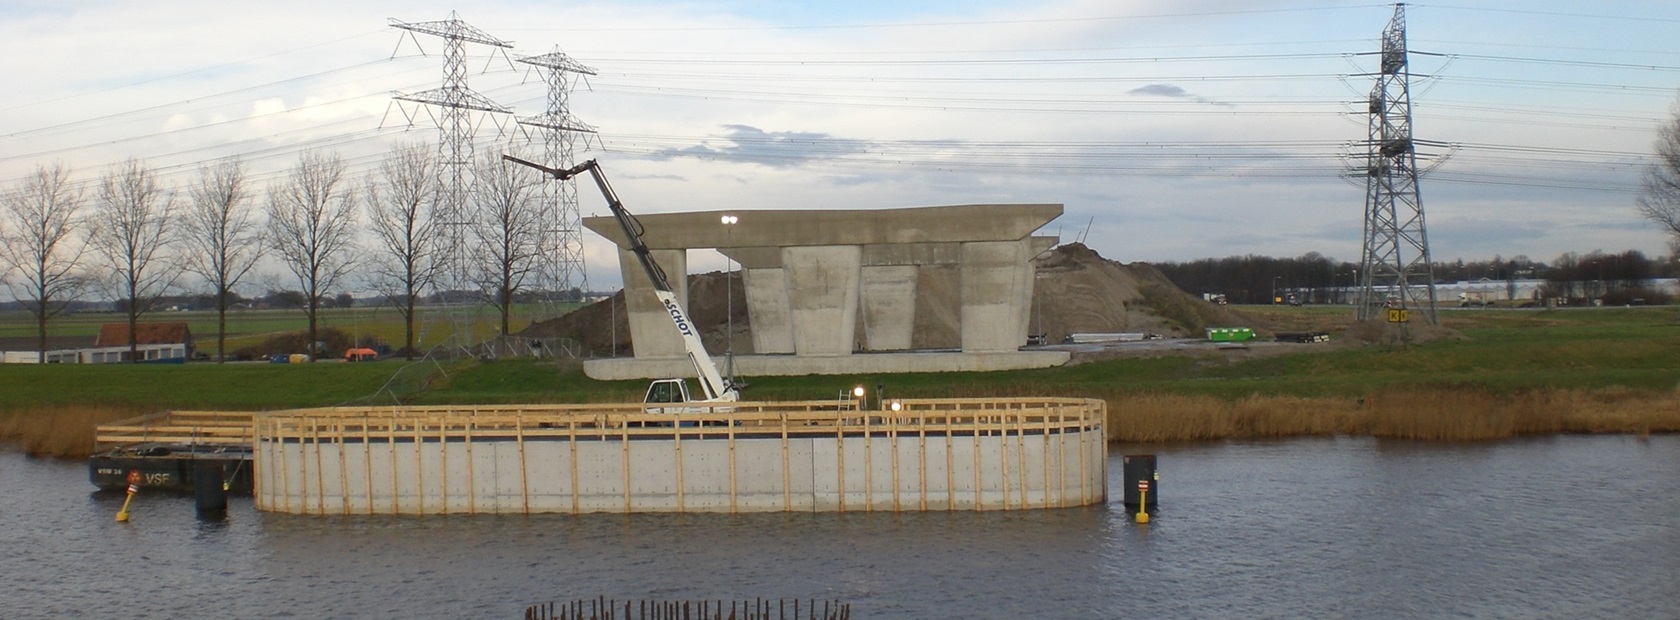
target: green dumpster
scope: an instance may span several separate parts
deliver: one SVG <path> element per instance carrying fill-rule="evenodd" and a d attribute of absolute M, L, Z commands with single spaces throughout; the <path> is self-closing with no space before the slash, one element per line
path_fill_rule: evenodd
<path fill-rule="evenodd" d="M 1241 327 L 1211 327 L 1206 329 L 1207 336 L 1208 340 L 1215 342 L 1240 342 L 1250 340 L 1254 338 L 1254 333 L 1251 328 Z"/>

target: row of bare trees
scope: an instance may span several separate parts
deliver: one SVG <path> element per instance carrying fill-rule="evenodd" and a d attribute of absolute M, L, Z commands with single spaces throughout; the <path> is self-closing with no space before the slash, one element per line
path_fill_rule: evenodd
<path fill-rule="evenodd" d="M 96 181 L 91 201 L 63 164 L 42 167 L 0 196 L 0 275 L 13 297 L 31 313 L 37 332 L 37 349 L 46 356 L 48 323 L 72 303 L 103 290 L 127 316 L 132 359 L 139 359 L 135 337 L 138 321 L 162 297 L 184 286 L 183 274 L 194 274 L 217 302 L 217 352 L 226 352 L 226 317 L 238 288 L 249 281 L 266 254 L 295 279 L 304 300 L 309 342 L 317 342 L 321 301 L 356 278 L 392 302 L 405 322 L 404 350 L 414 354 L 419 303 L 452 273 L 471 281 L 447 284 L 472 286 L 500 312 L 500 332 L 507 335 L 513 299 L 537 270 L 542 248 L 541 177 L 521 167 L 502 165 L 499 152 L 489 153 L 478 165 L 466 215 L 443 207 L 436 158 L 424 143 L 394 146 L 377 171 L 360 184 L 348 177 L 346 164 L 335 153 L 307 152 L 259 197 L 244 163 L 234 158 L 202 167 L 183 191 L 164 186 L 155 170 L 134 158 L 112 167 Z M 470 264 L 450 265 L 451 256 L 464 256 Z"/>

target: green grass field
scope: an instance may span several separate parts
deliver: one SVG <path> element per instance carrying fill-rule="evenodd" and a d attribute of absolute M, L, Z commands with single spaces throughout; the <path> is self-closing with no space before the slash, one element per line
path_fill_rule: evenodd
<path fill-rule="evenodd" d="M 1680 316 L 1674 308 L 1609 308 L 1552 311 L 1482 310 L 1443 313 L 1443 324 L 1467 336 L 1417 345 L 1339 343 L 1297 346 L 1278 355 L 1258 356 L 1211 351 L 1204 354 L 1109 360 L 1051 369 L 977 373 L 929 373 L 870 376 L 748 377 L 747 400 L 830 400 L 857 385 L 886 387 L 885 398 L 1016 396 L 1064 396 L 1098 398 L 1109 402 L 1109 436 L 1124 441 L 1166 441 L 1351 434 L 1400 438 L 1475 440 L 1554 432 L 1680 432 Z M 33 454 L 86 457 L 96 423 L 164 409 L 261 410 L 331 405 L 586 402 L 635 402 L 643 395 L 645 381 L 600 382 L 585 378 L 577 361 L 502 360 L 491 364 L 469 359 L 444 363 L 391 360 L 370 363 L 125 365 L 0 365 L 0 438 L 19 438 Z M 1252 315 L 1277 329 L 1324 329 L 1343 337 L 1352 320 L 1347 309 L 1259 309 Z M 352 328 L 387 329 L 396 322 L 373 309 L 338 313 Z M 287 316 L 245 316 L 239 326 L 254 336 L 262 329 L 287 328 Z"/>
<path fill-rule="evenodd" d="M 1169 393 L 1234 399 L 1255 395 L 1352 398 L 1388 386 L 1470 386 L 1502 393 L 1537 388 L 1572 389 L 1620 388 L 1651 393 L 1675 390 L 1680 377 L 1680 317 L 1673 308 L 1615 308 L 1559 311 L 1489 310 L 1443 313 L 1443 323 L 1468 337 L 1420 345 L 1300 346 L 1298 352 L 1243 360 L 1221 354 L 1112 360 L 1051 369 L 981 373 L 935 373 L 880 376 L 750 377 L 746 397 L 757 400 L 830 399 L 852 385 L 886 385 L 891 397 L 943 397 L 997 395 L 1039 395 L 1109 397 L 1149 393 Z M 643 382 L 598 382 L 584 377 L 577 364 L 506 360 L 497 363 L 455 362 L 448 368 L 428 362 L 412 366 L 398 360 L 363 364 L 324 363 L 297 365 L 196 363 L 183 366 L 0 366 L 0 408 L 15 409 L 39 405 L 123 405 L 145 407 L 262 409 L 336 404 L 374 399 L 392 402 L 391 391 L 414 403 L 631 401 L 640 398 Z M 390 310 L 367 309 L 335 312 L 329 324 L 381 333 L 395 325 Z M 239 327 L 250 337 L 278 328 L 296 327 L 287 316 L 243 316 Z M 1317 309 L 1266 310 L 1287 319 L 1322 323 L 1345 315 Z"/>
<path fill-rule="evenodd" d="M 369 335 L 398 348 L 403 338 L 403 322 L 397 310 L 389 306 L 322 309 L 319 327 L 334 327 L 358 339 Z M 308 324 L 304 312 L 296 309 L 274 310 L 230 310 L 227 323 L 229 351 L 256 344 L 272 336 L 305 329 Z M 149 322 L 186 322 L 196 339 L 199 351 L 216 355 L 217 314 L 213 311 L 155 311 L 142 316 L 141 320 Z M 97 334 L 101 324 L 126 322 L 126 316 L 113 312 L 84 312 L 57 316 L 49 323 L 49 336 L 91 336 Z M 416 328 L 421 350 L 447 340 L 453 333 L 452 322 L 443 316 L 443 307 L 423 307 Z M 0 338 L 33 337 L 37 331 L 29 313 L 13 311 L 0 313 Z M 537 304 L 517 304 L 511 316 L 510 329 L 516 332 L 554 312 L 565 313 L 576 305 L 563 305 L 551 310 Z M 476 317 L 474 339 L 489 339 L 496 333 L 496 312 L 486 304 L 469 309 Z"/>

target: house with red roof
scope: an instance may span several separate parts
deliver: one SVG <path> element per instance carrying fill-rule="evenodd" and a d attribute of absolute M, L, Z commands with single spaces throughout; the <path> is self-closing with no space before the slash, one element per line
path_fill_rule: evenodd
<path fill-rule="evenodd" d="M 134 332 L 137 352 L 143 362 L 183 362 L 191 357 L 194 347 L 192 335 L 187 324 L 183 322 L 142 322 L 136 324 Z M 102 323 L 94 344 L 94 350 L 98 352 L 97 360 L 88 360 L 94 362 L 129 361 L 129 325 L 125 323 Z"/>

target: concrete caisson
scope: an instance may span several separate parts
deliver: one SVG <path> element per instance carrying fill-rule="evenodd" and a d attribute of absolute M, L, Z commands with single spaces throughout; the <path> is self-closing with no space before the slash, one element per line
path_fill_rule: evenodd
<path fill-rule="evenodd" d="M 370 409 L 334 408 L 260 414 L 255 421 L 255 499 L 260 510 L 302 514 L 462 514 L 501 513 L 1011 510 L 1087 505 L 1107 500 L 1103 402 L 1077 399 L 1016 399 L 1005 401 L 944 400 L 904 401 L 905 409 L 893 412 L 836 408 L 834 403 L 740 403 L 730 409 L 654 415 L 619 406 Z"/>

